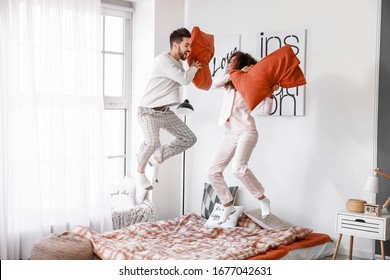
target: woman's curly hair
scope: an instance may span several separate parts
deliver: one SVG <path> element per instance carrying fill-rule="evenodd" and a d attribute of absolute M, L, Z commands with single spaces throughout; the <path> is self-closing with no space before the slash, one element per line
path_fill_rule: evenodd
<path fill-rule="evenodd" d="M 239 51 L 238 51 L 234 53 L 233 53 L 231 57 L 229 59 L 228 63 L 230 63 L 233 58 L 235 58 L 234 65 L 232 65 L 232 70 L 235 70 L 245 68 L 243 67 L 253 65 L 257 63 L 256 59 L 251 56 L 250 54 Z M 225 88 L 231 89 L 235 89 L 234 85 L 233 85 L 232 81 L 228 81 L 230 82 L 226 83 Z"/>

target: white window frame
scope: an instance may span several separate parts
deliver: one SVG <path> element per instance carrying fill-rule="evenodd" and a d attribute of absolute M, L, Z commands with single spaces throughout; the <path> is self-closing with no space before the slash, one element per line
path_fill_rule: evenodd
<path fill-rule="evenodd" d="M 129 154 L 131 150 L 131 128 L 132 114 L 131 110 L 132 94 L 132 21 L 132 14 L 135 10 L 133 8 L 116 5 L 105 3 L 101 3 L 102 8 L 101 13 L 104 16 L 113 16 L 125 18 L 124 31 L 125 36 L 124 39 L 124 56 L 125 54 L 123 74 L 124 72 L 123 83 L 123 90 L 124 96 L 120 97 L 109 97 L 103 96 L 104 100 L 104 109 L 114 109 L 125 110 L 126 114 L 125 125 L 126 130 L 125 137 L 125 155 L 112 155 L 108 156 L 108 159 L 117 158 L 125 158 L 124 174 L 129 176 L 129 168 L 131 165 L 131 157 Z M 103 93 L 104 91 L 104 53 L 116 53 L 112 52 L 102 51 L 103 67 Z M 102 41 L 103 45 L 102 48 L 104 51 L 104 36 Z M 105 32 L 103 22 L 103 33 Z"/>

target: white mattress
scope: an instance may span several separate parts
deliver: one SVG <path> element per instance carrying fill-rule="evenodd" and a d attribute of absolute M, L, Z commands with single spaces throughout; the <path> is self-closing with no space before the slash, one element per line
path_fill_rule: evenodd
<path fill-rule="evenodd" d="M 315 260 L 322 259 L 333 254 L 335 247 L 335 243 L 330 241 L 323 244 L 317 245 L 312 247 L 296 249 L 294 250 L 290 250 L 288 254 L 281 258 L 281 260 Z"/>

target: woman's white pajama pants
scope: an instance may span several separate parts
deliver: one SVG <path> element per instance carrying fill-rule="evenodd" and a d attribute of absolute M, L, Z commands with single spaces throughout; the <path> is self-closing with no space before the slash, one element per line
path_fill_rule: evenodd
<path fill-rule="evenodd" d="M 261 183 L 257 179 L 248 167 L 248 162 L 251 156 L 253 150 L 256 145 L 258 138 L 258 131 L 248 131 L 236 132 L 225 128 L 225 132 L 223 137 L 213 154 L 208 170 L 208 178 L 222 203 L 226 204 L 234 200 L 224 179 L 223 172 L 227 165 L 232 161 L 233 174 L 237 177 L 255 198 L 260 198 L 264 193 L 264 189 Z"/>

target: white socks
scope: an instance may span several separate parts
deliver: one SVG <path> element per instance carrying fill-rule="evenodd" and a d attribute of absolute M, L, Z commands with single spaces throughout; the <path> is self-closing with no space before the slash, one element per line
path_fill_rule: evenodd
<path fill-rule="evenodd" d="M 142 204 L 145 198 L 146 194 L 148 190 L 152 190 L 153 188 L 152 184 L 150 182 L 144 173 L 138 173 L 137 184 L 136 183 L 135 201 L 137 205 L 138 205 Z"/>
<path fill-rule="evenodd" d="M 223 207 L 224 211 L 222 213 L 218 223 L 221 224 L 225 222 L 226 222 L 226 221 L 231 214 L 235 213 L 236 210 L 234 206 L 229 206 L 225 207 L 225 206 Z"/>
<path fill-rule="evenodd" d="M 260 201 L 260 205 L 262 213 L 262 217 L 263 219 L 267 218 L 270 213 L 271 213 L 270 200 L 266 197 L 260 200 L 258 201 Z"/>
<path fill-rule="evenodd" d="M 154 188 L 153 187 L 152 185 L 146 176 L 145 173 L 139 173 L 138 176 L 138 183 L 142 188 L 146 190 L 150 190 Z"/>
<path fill-rule="evenodd" d="M 155 160 L 153 156 L 151 156 L 148 163 L 149 163 L 150 166 L 153 167 L 153 182 L 154 180 L 157 184 L 158 182 L 158 172 L 160 164 L 161 163 L 159 163 Z"/>

